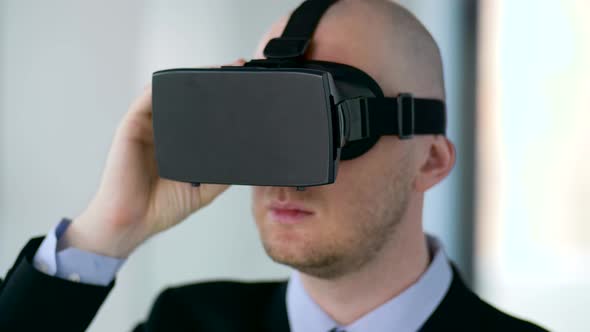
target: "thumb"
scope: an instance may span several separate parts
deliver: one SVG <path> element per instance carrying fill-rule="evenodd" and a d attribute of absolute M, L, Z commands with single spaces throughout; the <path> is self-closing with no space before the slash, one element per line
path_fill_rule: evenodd
<path fill-rule="evenodd" d="M 201 184 L 200 186 L 194 189 L 199 190 L 200 209 L 210 203 L 220 194 L 226 190 L 230 187 L 230 185 L 224 184 Z"/>

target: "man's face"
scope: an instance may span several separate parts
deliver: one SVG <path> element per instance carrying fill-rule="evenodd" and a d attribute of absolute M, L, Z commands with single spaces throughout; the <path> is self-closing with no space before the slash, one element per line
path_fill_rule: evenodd
<path fill-rule="evenodd" d="M 357 269 L 372 258 L 390 238 L 406 210 L 414 174 L 410 144 L 392 136 L 383 136 L 371 149 L 358 158 L 340 162 L 336 180 L 333 184 L 306 188 L 303 192 L 290 187 L 252 187 L 252 210 L 264 248 L 273 260 L 293 267 L 305 273 L 324 278 L 332 278 Z M 299 204 L 311 213 L 299 218 L 285 218 L 281 211 L 274 210 L 269 206 L 275 203 L 290 203 Z"/>

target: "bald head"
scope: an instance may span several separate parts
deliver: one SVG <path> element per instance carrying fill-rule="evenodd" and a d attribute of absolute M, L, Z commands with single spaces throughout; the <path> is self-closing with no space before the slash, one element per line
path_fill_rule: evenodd
<path fill-rule="evenodd" d="M 309 59 L 337 62 L 354 66 L 366 72 L 377 81 L 386 96 L 395 96 L 400 93 L 412 93 L 417 97 L 426 98 L 445 99 L 442 66 L 439 50 L 433 38 L 422 24 L 409 12 L 398 4 L 385 0 L 340 0 L 330 7 L 321 20 L 316 30 L 307 55 Z M 280 36 L 288 19 L 288 15 L 273 24 L 258 46 L 256 57 L 263 58 L 262 51 L 268 40 Z"/>

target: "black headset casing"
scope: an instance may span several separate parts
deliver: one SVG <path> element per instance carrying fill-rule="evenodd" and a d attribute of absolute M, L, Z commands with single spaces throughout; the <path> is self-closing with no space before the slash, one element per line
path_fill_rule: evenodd
<path fill-rule="evenodd" d="M 408 93 L 402 93 L 395 97 L 385 96 L 379 84 L 363 70 L 347 64 L 309 59 L 307 48 L 311 44 L 313 33 L 323 14 L 336 0 L 309 0 L 302 3 L 292 14 L 281 36 L 270 40 L 264 50 L 265 59 L 254 59 L 241 66 L 226 66 L 214 69 L 182 68 L 155 72 L 152 81 L 153 92 L 152 96 L 155 149 L 159 175 L 174 180 L 194 183 L 212 183 L 303 187 L 328 184 L 335 181 L 339 161 L 357 158 L 371 149 L 383 135 L 397 135 L 401 140 L 424 134 L 444 134 L 446 122 L 444 101 L 415 97 Z"/>
<path fill-rule="evenodd" d="M 303 68 L 319 70 L 327 72 L 331 75 L 334 85 L 331 90 L 332 94 L 331 99 L 332 107 L 336 108 L 338 104 L 344 100 L 360 97 L 384 97 L 383 92 L 378 83 L 368 74 L 360 69 L 350 65 L 333 62 L 314 60 L 282 61 L 261 60 L 255 60 L 244 65 L 246 66 L 280 68 Z M 349 142 L 340 150 L 339 160 L 348 160 L 353 159 L 365 153 L 376 144 L 380 137 L 376 136 L 370 136 L 365 139 Z M 335 129 L 343 125 L 335 123 Z M 338 142 L 340 138 L 334 137 L 334 142 Z M 334 133 L 335 135 L 339 132 L 334 129 Z M 334 116 L 335 121 L 338 118 Z"/>

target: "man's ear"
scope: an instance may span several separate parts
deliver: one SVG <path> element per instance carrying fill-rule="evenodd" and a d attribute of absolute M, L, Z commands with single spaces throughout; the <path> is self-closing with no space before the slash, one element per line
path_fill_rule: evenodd
<path fill-rule="evenodd" d="M 425 158 L 422 159 L 418 172 L 415 177 L 414 188 L 417 192 L 424 192 L 440 182 L 450 173 L 455 163 L 456 154 L 455 153 L 455 147 L 451 141 L 444 136 L 438 135 L 432 139 L 428 140 L 428 144 Z"/>

